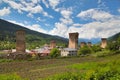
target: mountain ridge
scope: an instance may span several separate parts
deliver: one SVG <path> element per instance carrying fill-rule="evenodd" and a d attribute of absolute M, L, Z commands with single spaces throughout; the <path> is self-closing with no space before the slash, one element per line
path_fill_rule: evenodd
<path fill-rule="evenodd" d="M 38 44 L 41 46 L 45 44 L 47 44 L 51 42 L 49 41 L 55 40 L 58 45 L 60 45 L 60 44 L 64 46 L 66 45 L 67 42 L 68 44 L 68 39 L 62 37 L 56 36 L 54 36 L 47 34 L 42 33 L 32 30 L 29 29 L 24 27 L 17 24 L 12 23 L 8 21 L 0 19 L 0 41 L 7 41 L 14 42 L 17 40 L 15 38 L 16 34 L 15 34 L 17 30 L 22 30 L 20 29 L 25 30 L 26 34 L 26 40 L 27 44 L 31 44 L 31 46 L 34 45 L 38 46 Z"/>

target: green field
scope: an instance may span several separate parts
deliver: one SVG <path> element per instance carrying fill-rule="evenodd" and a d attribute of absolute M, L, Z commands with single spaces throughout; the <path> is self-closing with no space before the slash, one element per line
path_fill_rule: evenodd
<path fill-rule="evenodd" d="M 120 54 L 116 54 L 118 55 L 114 55 L 103 57 L 94 57 L 90 56 L 82 57 L 64 58 L 56 59 L 44 59 L 40 60 L 26 61 L 18 61 L 4 60 L 0 60 L 0 80 L 45 80 L 43 79 L 48 80 L 120 80 L 120 67 L 119 69 L 120 63 Z M 108 78 L 103 78 L 106 77 Z"/>

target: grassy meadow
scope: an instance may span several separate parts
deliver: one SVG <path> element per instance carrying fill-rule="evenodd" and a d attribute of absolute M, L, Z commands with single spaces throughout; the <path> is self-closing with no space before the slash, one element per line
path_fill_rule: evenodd
<path fill-rule="evenodd" d="M 107 56 L 103 57 L 95 57 L 91 56 L 79 57 L 59 58 L 60 59 L 48 59 L 34 60 L 26 61 L 28 60 L 23 60 L 19 61 L 17 60 L 13 61 L 13 60 L 0 59 L 0 79 L 3 80 L 120 80 L 120 54 L 116 54 L 116 55 Z"/>

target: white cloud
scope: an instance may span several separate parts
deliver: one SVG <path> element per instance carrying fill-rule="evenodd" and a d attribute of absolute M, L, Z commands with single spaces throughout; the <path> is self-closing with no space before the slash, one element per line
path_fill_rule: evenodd
<path fill-rule="evenodd" d="M 39 17 L 37 18 L 36 19 L 37 22 L 43 22 L 47 20 Z"/>
<path fill-rule="evenodd" d="M 120 9 L 118 9 L 119 14 L 120 13 Z"/>
<path fill-rule="evenodd" d="M 65 24 L 68 25 L 72 24 L 73 22 L 74 21 L 70 18 L 60 18 L 60 21 Z"/>
<path fill-rule="evenodd" d="M 34 18 L 34 17 L 32 13 L 30 13 L 26 15 L 28 16 L 26 17 Z"/>
<path fill-rule="evenodd" d="M 46 12 L 43 12 L 43 15 L 50 18 L 54 18 L 54 17 L 50 15 Z"/>
<path fill-rule="evenodd" d="M 38 21 L 42 21 L 42 20 L 39 16 L 37 19 Z"/>
<path fill-rule="evenodd" d="M 43 15 L 44 16 L 51 18 L 52 18 L 54 17 L 50 15 L 46 12 L 45 12 L 40 4 L 37 4 L 41 1 L 39 0 L 34 0 L 27 2 L 25 0 L 21 0 L 19 3 L 15 1 L 9 0 L 4 0 L 4 2 L 10 5 L 10 7 L 16 10 L 20 13 L 23 13 L 23 11 L 28 12 L 28 14 L 31 15 L 39 13 Z M 30 16 L 30 17 L 31 17 L 32 16 Z"/>
<path fill-rule="evenodd" d="M 63 9 L 65 10 L 61 10 L 61 12 L 60 12 L 64 18 L 69 18 L 72 14 L 72 10 L 67 9 L 69 10 Z"/>
<path fill-rule="evenodd" d="M 28 26 L 29 29 L 43 33 L 47 33 L 47 31 L 41 28 L 41 26 L 37 24 L 33 24 L 33 25 Z"/>
<path fill-rule="evenodd" d="M 49 5 L 47 1 L 46 0 L 42 0 L 42 1 L 47 8 L 49 8 Z"/>
<path fill-rule="evenodd" d="M 54 26 L 53 30 L 50 31 L 49 34 L 54 35 L 58 35 L 64 37 L 68 36 L 67 35 L 66 33 L 68 29 L 68 28 L 65 24 L 61 23 L 55 23 L 55 28 Z"/>
<path fill-rule="evenodd" d="M 0 10 L 0 16 L 4 16 L 10 14 L 11 12 L 9 6 L 8 8 L 4 7 L 4 8 Z"/>
<path fill-rule="evenodd" d="M 45 26 L 50 27 L 52 25 L 48 24 L 45 24 Z"/>
<path fill-rule="evenodd" d="M 109 13 L 101 10 L 95 9 L 88 9 L 90 10 L 82 11 L 76 16 L 79 17 L 86 20 L 87 19 L 91 19 L 100 21 L 98 20 L 102 21 L 105 21 L 112 18 L 114 16 Z"/>
<path fill-rule="evenodd" d="M 39 5 L 35 6 L 36 7 L 29 6 L 21 8 L 21 10 L 32 13 L 42 13 L 43 12 L 43 8 Z"/>
<path fill-rule="evenodd" d="M 117 34 L 116 33 L 120 32 L 120 24 L 119 26 L 120 20 L 109 20 L 111 21 L 101 22 L 93 22 L 83 25 L 83 27 L 82 27 L 77 30 L 81 30 L 83 31 L 79 31 L 80 35 L 79 37 L 82 38 L 86 38 L 90 39 L 93 38 L 99 38 L 103 37 L 107 38 L 113 35 L 113 34 Z"/>
<path fill-rule="evenodd" d="M 82 25 L 84 24 L 75 23 L 71 26 L 78 27 L 84 26 Z"/>
<path fill-rule="evenodd" d="M 85 11 L 80 13 L 78 16 L 78 17 L 83 18 L 87 18 L 94 19 L 95 21 L 83 24 L 75 23 L 72 21 L 71 17 L 72 13 L 70 12 L 69 12 L 65 15 L 67 16 L 63 15 L 65 13 L 62 13 L 63 17 L 64 18 L 60 18 L 60 22 L 56 23 L 55 24 L 55 28 L 52 28 L 54 29 L 50 31 L 50 34 L 55 35 L 57 35 L 68 38 L 69 35 L 67 34 L 73 32 L 78 32 L 79 34 L 79 38 L 84 38 L 88 39 L 97 38 L 103 38 L 101 37 L 107 38 L 119 32 L 120 32 L 120 16 L 111 15 L 110 13 L 103 11 L 96 10 L 92 9 Z M 71 25 L 67 25 L 69 24 L 71 23 Z M 65 12 L 66 14 L 66 11 Z"/>
<path fill-rule="evenodd" d="M 4 2 L 9 4 L 12 8 L 17 10 L 19 10 L 17 11 L 21 13 L 21 9 L 19 9 L 23 6 L 22 5 L 13 1 L 7 0 L 3 0 Z"/>
<path fill-rule="evenodd" d="M 33 3 L 36 4 L 41 0 L 32 0 Z"/>
<path fill-rule="evenodd" d="M 68 35 L 67 31 L 68 31 L 69 28 L 67 27 L 73 24 L 73 21 L 71 17 L 72 13 L 72 9 L 68 8 L 69 9 L 62 8 L 61 7 L 60 12 L 62 16 L 59 20 L 60 20 L 60 22 L 56 22 L 55 24 L 55 28 L 54 26 L 53 30 L 50 31 L 49 34 L 62 36 L 63 37 L 67 37 Z"/>
<path fill-rule="evenodd" d="M 54 10 L 55 8 L 60 2 L 60 0 L 49 0 L 49 4 Z"/>

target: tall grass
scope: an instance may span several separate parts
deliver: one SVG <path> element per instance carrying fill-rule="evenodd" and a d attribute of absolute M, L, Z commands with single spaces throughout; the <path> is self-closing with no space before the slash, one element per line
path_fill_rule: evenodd
<path fill-rule="evenodd" d="M 27 80 L 29 79 L 24 79 L 20 77 L 20 76 L 15 73 L 11 73 L 13 74 L 0 74 L 0 80 Z"/>
<path fill-rule="evenodd" d="M 78 63 L 80 64 L 75 64 L 67 66 L 67 68 L 71 69 L 70 70 L 70 72 L 60 73 L 62 74 L 57 74 L 53 76 L 51 76 L 45 79 L 46 80 L 120 80 L 120 60 L 116 61 L 118 60 L 110 60 L 112 61 L 100 62 L 89 62 L 89 63 L 87 62 L 82 64 Z M 72 70 L 74 71 L 71 71 Z"/>

